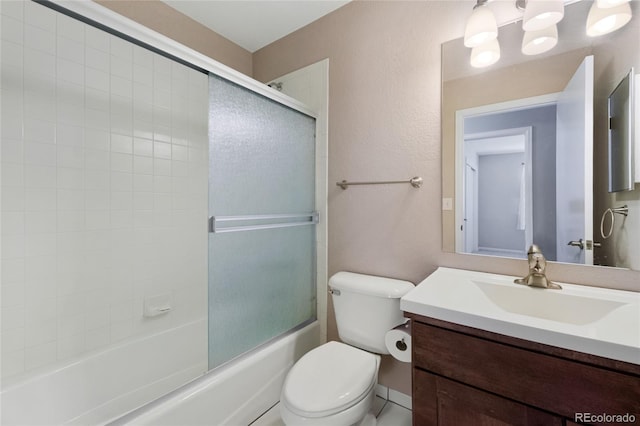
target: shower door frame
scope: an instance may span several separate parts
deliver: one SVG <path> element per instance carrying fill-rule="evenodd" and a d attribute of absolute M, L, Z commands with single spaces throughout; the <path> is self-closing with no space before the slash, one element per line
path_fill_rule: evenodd
<path fill-rule="evenodd" d="M 207 73 L 212 73 L 295 110 L 317 119 L 317 113 L 311 110 L 304 104 L 240 72 L 198 52 L 174 40 L 104 7 L 93 1 L 46 1 L 37 1 L 58 11 L 66 12 L 90 24 L 95 24 L 102 29 L 122 36 L 133 43 L 145 45 L 158 53 L 191 67 Z"/>

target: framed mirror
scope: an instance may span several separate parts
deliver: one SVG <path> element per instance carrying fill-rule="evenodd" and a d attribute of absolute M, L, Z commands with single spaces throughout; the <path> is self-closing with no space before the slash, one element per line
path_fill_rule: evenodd
<path fill-rule="evenodd" d="M 608 97 L 632 67 L 640 70 L 640 50 L 637 42 L 640 38 L 640 2 L 630 2 L 633 16 L 629 23 L 617 31 L 597 37 L 587 37 L 584 25 L 593 2 L 585 0 L 566 5 L 564 18 L 558 25 L 558 44 L 546 53 L 531 56 L 521 53 L 523 33 L 521 20 L 499 27 L 500 60 L 489 67 L 475 69 L 469 64 L 471 49 L 465 47 L 461 38 L 442 45 L 442 158 L 443 206 L 453 206 L 442 211 L 443 251 L 507 257 L 524 258 L 529 244 L 539 244 L 548 260 L 571 263 L 623 267 L 640 270 L 640 245 L 635 243 L 640 232 L 640 184 L 628 192 L 609 194 L 608 186 Z M 629 206 L 629 215 L 621 220 L 617 218 L 612 237 L 606 240 L 600 237 L 601 218 L 606 210 L 624 204 Z"/>

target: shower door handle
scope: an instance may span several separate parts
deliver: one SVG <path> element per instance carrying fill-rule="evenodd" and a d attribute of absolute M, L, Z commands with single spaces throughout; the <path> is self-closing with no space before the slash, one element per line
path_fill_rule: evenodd
<path fill-rule="evenodd" d="M 310 213 L 294 214 L 253 215 L 237 216 L 213 216 L 209 217 L 209 233 L 219 233 L 281 228 L 299 226 L 314 225 L 319 222 L 319 214 L 316 210 Z M 220 224 L 225 222 L 234 222 L 240 224 L 233 226 L 221 226 Z M 242 226 L 241 222 L 251 222 Z M 259 223 L 265 221 L 270 223 Z"/>

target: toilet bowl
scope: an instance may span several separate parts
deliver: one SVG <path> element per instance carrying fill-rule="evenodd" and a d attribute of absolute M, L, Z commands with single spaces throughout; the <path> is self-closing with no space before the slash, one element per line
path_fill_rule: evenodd
<path fill-rule="evenodd" d="M 332 341 L 318 347 L 304 355 L 294 366 L 287 376 L 282 391 L 280 409 L 282 418 L 286 425 L 330 426 L 358 425 L 371 409 L 375 395 L 380 356 L 337 342 Z"/>
<path fill-rule="evenodd" d="M 344 343 L 332 341 L 324 344 L 305 354 L 290 370 L 283 385 L 280 402 L 281 418 L 287 426 L 297 425 L 316 426 L 375 426 L 376 420 L 371 412 L 381 357 L 377 354 L 389 354 L 384 335 L 395 327 L 405 322 L 400 309 L 400 298 L 414 287 L 411 282 L 339 271 L 329 281 L 339 337 Z"/>

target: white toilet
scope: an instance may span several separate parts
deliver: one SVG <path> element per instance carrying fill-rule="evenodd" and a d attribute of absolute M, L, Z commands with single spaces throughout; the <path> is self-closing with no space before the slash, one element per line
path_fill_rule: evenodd
<path fill-rule="evenodd" d="M 415 286 L 410 282 L 345 272 L 339 272 L 329 279 L 329 290 L 332 296 L 339 336 L 344 343 L 332 341 L 318 347 L 304 355 L 290 370 L 284 382 L 280 402 L 281 417 L 286 425 L 329 426 L 375 425 L 375 418 L 370 412 L 375 395 L 380 359 L 379 354 L 389 354 L 385 342 L 385 332 L 405 322 L 400 309 L 400 298 Z"/>

